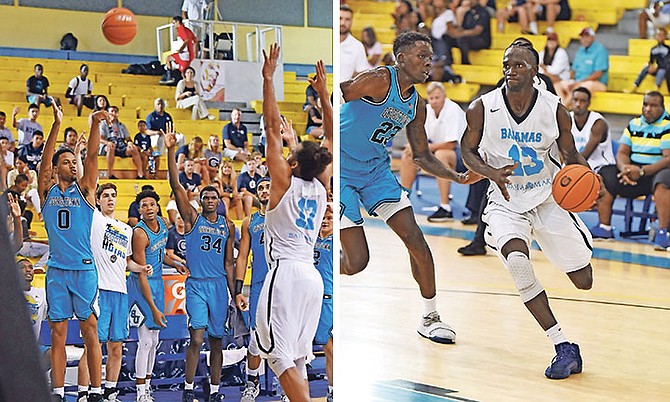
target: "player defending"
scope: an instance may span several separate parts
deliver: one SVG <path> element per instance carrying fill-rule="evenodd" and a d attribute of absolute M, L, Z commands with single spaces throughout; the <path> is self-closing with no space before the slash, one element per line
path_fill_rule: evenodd
<path fill-rule="evenodd" d="M 172 125 L 168 123 L 165 144 L 168 150 L 168 166 L 170 183 L 179 211 L 184 223 L 186 247 L 186 261 L 188 270 L 178 264 L 176 269 L 189 276 L 186 280 L 186 302 L 189 326 L 190 340 L 186 355 L 185 387 L 182 396 L 182 402 L 198 402 L 194 395 L 194 379 L 206 330 L 210 347 L 210 389 L 209 402 L 223 401 L 224 395 L 218 393 L 223 361 L 222 344 L 229 300 L 229 293 L 233 288 L 233 256 L 234 224 L 216 212 L 220 199 L 220 195 L 214 186 L 205 186 L 200 193 L 200 200 L 202 207 L 202 213 L 198 213 L 190 203 L 187 191 L 179 182 L 175 153 L 176 137 L 172 130 Z"/>
<path fill-rule="evenodd" d="M 312 357 L 312 342 L 317 328 L 323 291 L 323 283 L 313 264 L 313 250 L 326 206 L 327 194 L 326 190 L 330 177 L 326 168 L 333 161 L 329 148 L 332 143 L 332 107 L 329 101 L 324 63 L 320 60 L 317 64 L 316 80 L 309 80 L 323 102 L 323 126 L 325 131 L 327 147 L 322 148 L 313 142 L 304 142 L 293 148 L 287 160 L 283 157 L 280 113 L 275 97 L 273 80 L 279 56 L 279 45 L 272 44 L 268 55 L 264 50 L 263 81 L 263 114 L 265 118 L 267 138 L 266 156 L 272 184 L 265 228 L 265 250 L 269 271 L 261 292 L 257 314 L 257 325 L 256 340 L 261 353 L 277 376 L 288 399 L 293 402 L 310 402 L 306 365 Z"/>
<path fill-rule="evenodd" d="M 333 212 L 331 206 L 328 206 L 326 210 L 314 251 L 314 263 L 322 278 L 324 286 L 324 290 L 320 317 L 314 343 L 318 345 L 323 345 L 326 359 L 326 373 L 328 380 L 328 389 L 327 402 L 333 402 L 333 339 L 332 335 L 333 323 Z"/>
<path fill-rule="evenodd" d="M 538 74 L 537 57 L 532 48 L 511 45 L 504 53 L 503 72 L 506 86 L 493 90 L 472 103 L 466 114 L 468 126 L 462 142 L 464 163 L 474 171 L 490 179 L 489 201 L 482 218 L 488 225 L 487 241 L 498 254 L 513 280 L 525 305 L 555 345 L 556 355 L 544 374 L 550 379 L 561 379 L 582 371 L 582 362 L 578 345 L 569 342 L 551 311 L 546 293 L 534 274 L 529 255 L 532 234 L 551 263 L 566 273 L 577 288 L 586 290 L 592 287 L 591 246 L 591 235 L 579 217 L 560 208 L 551 195 L 552 180 L 561 164 L 550 156 L 550 149 L 556 143 L 564 163 L 588 166 L 584 157 L 577 152 L 571 132 L 571 118 L 558 97 L 546 91 L 533 88 L 533 79 Z"/>
<path fill-rule="evenodd" d="M 65 345 L 69 318 L 74 314 L 79 321 L 81 333 L 88 352 L 87 359 L 91 385 L 89 401 L 98 401 L 102 399 L 101 381 L 102 361 L 101 350 L 97 332 L 98 316 L 98 276 L 92 253 L 91 236 L 98 168 L 97 153 L 100 141 L 99 128 L 101 121 L 111 119 L 106 111 L 99 111 L 89 116 L 90 134 L 87 146 L 87 156 L 84 165 L 84 175 L 77 181 L 77 158 L 71 149 L 65 148 L 55 152 L 55 146 L 62 117 L 62 110 L 53 102 L 54 121 L 44 148 L 43 160 L 52 162 L 42 164 L 38 178 L 38 186 L 45 228 L 48 234 L 50 259 L 47 264 L 46 287 L 49 320 L 51 329 L 52 349 L 51 353 L 53 400 L 64 401 L 64 381 L 66 365 Z M 52 174 L 57 177 L 57 184 L 52 183 Z"/>
<path fill-rule="evenodd" d="M 380 216 L 401 239 L 409 251 L 412 273 L 419 286 L 424 303 L 424 310 L 418 331 L 420 335 L 438 343 L 455 343 L 455 333 L 451 327 L 441 322 L 437 309 L 434 263 L 430 249 L 417 223 L 407 194 L 391 171 L 386 144 L 393 139 L 397 132 L 406 126 L 407 136 L 413 155 L 414 163 L 435 176 L 465 184 L 479 180 L 473 176 L 470 181 L 467 174 L 459 174 L 442 164 L 429 150 L 424 125 L 426 117 L 426 104 L 414 88 L 414 84 L 424 83 L 428 79 L 432 64 L 432 51 L 430 37 L 410 31 L 396 38 L 393 49 L 397 61 L 395 66 L 379 68 L 367 71 L 350 80 L 342 82 L 340 86 L 345 103 L 341 106 L 341 152 L 340 184 L 341 192 L 341 238 L 342 252 L 340 262 L 341 273 L 353 275 L 365 269 L 369 261 L 369 252 L 359 206 L 360 202 L 371 215 Z"/>
<path fill-rule="evenodd" d="M 117 201 L 117 189 L 115 183 L 104 183 L 96 190 L 96 199 L 99 209 L 94 212 L 91 241 L 93 248 L 93 256 L 98 272 L 100 315 L 98 326 L 98 338 L 101 343 L 107 342 L 106 380 L 103 399 L 115 401 L 119 391 L 116 387 L 122 363 L 123 342 L 129 337 L 128 314 L 128 301 L 126 281 L 126 269 L 138 273 L 144 271 L 151 276 L 151 266 L 140 266 L 131 259 L 132 251 L 132 227 L 113 218 Z M 88 392 L 89 381 L 86 348 L 79 362 L 78 379 L 80 399 Z"/>
<path fill-rule="evenodd" d="M 249 217 L 245 217 L 242 222 L 239 250 L 236 262 L 234 291 L 236 304 L 241 311 L 249 309 L 251 336 L 247 356 L 247 363 L 246 367 L 247 381 L 241 397 L 240 402 L 255 402 L 260 392 L 259 383 L 261 359 L 255 335 L 256 329 L 256 315 L 260 293 L 269 268 L 265 256 L 265 217 L 269 200 L 271 188 L 270 178 L 266 176 L 258 181 L 256 189 L 256 196 L 260 205 L 260 210 L 254 213 Z M 250 294 L 248 303 L 242 292 L 247 263 L 250 251 L 252 256 L 251 265 L 251 281 Z"/>

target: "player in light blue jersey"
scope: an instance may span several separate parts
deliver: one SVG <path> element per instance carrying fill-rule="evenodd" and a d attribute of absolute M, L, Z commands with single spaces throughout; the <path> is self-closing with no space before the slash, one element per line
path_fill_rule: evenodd
<path fill-rule="evenodd" d="M 265 254 L 265 216 L 270 195 L 271 187 L 270 178 L 266 176 L 258 181 L 256 189 L 256 197 L 260 205 L 260 210 L 243 219 L 241 230 L 241 236 L 235 271 L 235 299 L 237 307 L 241 310 L 249 309 L 251 337 L 247 355 L 247 363 L 246 367 L 247 381 L 246 386 L 242 393 L 240 402 L 254 402 L 260 391 L 259 384 L 261 359 L 254 333 L 256 329 L 256 313 L 261 290 L 268 271 L 268 266 Z M 250 251 L 251 253 L 251 284 L 248 303 L 242 292 L 247 265 Z"/>
<path fill-rule="evenodd" d="M 315 345 L 323 345 L 326 360 L 326 373 L 328 380 L 328 386 L 329 390 L 326 402 L 333 402 L 333 338 L 332 334 L 333 326 L 333 209 L 328 205 L 322 224 L 321 229 L 314 248 L 314 262 L 315 266 L 321 275 L 324 285 L 324 291 L 319 322 L 314 340 Z"/>
<path fill-rule="evenodd" d="M 344 102 L 340 112 L 340 157 L 340 208 L 342 254 L 340 260 L 341 273 L 353 275 L 365 269 L 369 261 L 369 253 L 360 210 L 360 203 L 372 215 L 380 216 L 401 239 L 409 251 L 412 273 L 419 286 L 424 305 L 424 311 L 418 330 L 420 335 L 438 343 L 454 343 L 456 333 L 440 320 L 437 307 L 434 265 L 432 254 L 415 218 L 406 190 L 400 185 L 390 169 L 390 160 L 386 147 L 399 130 L 406 127 L 407 136 L 413 155 L 414 163 L 435 176 L 465 184 L 479 180 L 477 175 L 460 174 L 445 166 L 430 152 L 424 126 L 426 115 L 426 104 L 413 86 L 427 81 L 432 64 L 431 38 L 415 32 L 407 32 L 396 38 L 393 49 L 397 65 L 370 70 L 340 84 Z"/>
<path fill-rule="evenodd" d="M 54 121 L 44 148 L 43 160 L 51 163 L 43 163 L 38 176 L 38 189 L 43 208 L 42 213 L 49 240 L 50 259 L 47 265 L 46 288 L 49 318 L 52 334 L 52 386 L 55 400 L 64 401 L 64 382 L 66 363 L 65 343 L 67 334 L 67 321 L 74 314 L 80 322 L 81 333 L 88 352 L 87 361 L 89 369 L 91 387 L 89 401 L 98 401 L 102 399 L 101 380 L 102 355 L 97 332 L 98 313 L 98 280 L 91 247 L 91 226 L 94 212 L 96 183 L 98 176 L 97 150 L 100 142 L 99 126 L 102 121 L 111 121 L 106 111 L 96 112 L 89 117 L 91 127 L 87 147 L 88 157 L 85 161 L 83 174 L 78 181 L 77 158 L 71 149 L 64 148 L 55 153 L 55 146 L 62 117 L 62 109 L 53 102 Z M 52 175 L 57 176 L 57 184 L 52 183 Z"/>
<path fill-rule="evenodd" d="M 222 342 L 227 314 L 229 295 L 233 290 L 233 245 L 235 229 L 234 224 L 225 217 L 216 213 L 221 198 L 218 190 L 212 186 L 205 186 L 200 192 L 200 201 L 203 213 L 198 213 L 189 202 L 189 195 L 178 179 L 178 171 L 175 155 L 176 136 L 173 132 L 173 126 L 169 123 L 164 137 L 165 145 L 168 150 L 168 165 L 170 184 L 180 214 L 184 223 L 186 247 L 186 263 L 188 269 L 177 266 L 181 273 L 189 275 L 186 281 L 186 306 L 189 322 L 190 343 L 186 355 L 185 387 L 182 396 L 182 402 L 192 402 L 197 401 L 194 395 L 194 379 L 206 330 L 210 347 L 210 389 L 209 402 L 223 401 L 224 395 L 218 393 L 223 361 Z"/>

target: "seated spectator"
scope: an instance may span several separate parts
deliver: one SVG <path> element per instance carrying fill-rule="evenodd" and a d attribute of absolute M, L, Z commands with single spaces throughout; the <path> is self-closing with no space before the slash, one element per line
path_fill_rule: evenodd
<path fill-rule="evenodd" d="M 10 129 L 5 126 L 6 122 L 6 114 L 4 111 L 0 111 L 0 137 L 4 137 L 8 139 L 10 143 L 11 147 L 10 149 L 14 150 L 15 144 L 15 139 Z"/>
<path fill-rule="evenodd" d="M 7 173 L 14 168 L 14 154 L 11 150 L 11 145 L 9 141 L 6 137 L 0 137 L 0 155 L 5 167 Z M 3 182 L 7 179 L 3 176 L 2 180 Z"/>
<path fill-rule="evenodd" d="M 639 35 L 640 39 L 647 39 L 648 31 L 652 29 L 666 28 L 670 27 L 670 3 L 667 3 L 662 0 L 652 0 L 649 8 L 642 10 L 639 16 Z"/>
<path fill-rule="evenodd" d="M 67 148 L 73 150 L 75 149 L 78 137 L 78 135 L 76 131 L 73 127 L 67 127 L 64 131 L 64 142 L 59 146 L 58 150 L 65 148 Z"/>
<path fill-rule="evenodd" d="M 316 103 L 316 99 L 318 98 L 318 95 L 310 83 L 306 89 L 305 94 L 306 98 L 305 102 L 303 106 L 303 111 L 307 112 L 311 107 L 315 107 Z M 311 78 L 314 79 L 315 75 Z"/>
<path fill-rule="evenodd" d="M 598 204 L 599 225 L 590 229 L 594 239 L 610 239 L 614 237 L 611 223 L 612 207 L 616 197 L 634 198 L 643 195 L 653 194 L 658 216 L 658 230 L 654 239 L 655 249 L 666 250 L 670 244 L 670 234 L 668 230 L 670 222 L 670 133 L 670 115 L 665 111 L 663 95 L 656 91 L 645 94 L 643 102 L 642 115 L 631 120 L 621 136 L 619 149 L 616 155 L 616 165 L 603 166 L 599 172 L 602 177 L 605 189 L 605 194 Z"/>
<path fill-rule="evenodd" d="M 241 194 L 243 208 L 245 217 L 250 216 L 254 199 L 256 194 L 256 182 L 262 178 L 257 172 L 257 164 L 252 158 L 245 163 L 247 170 L 239 175 L 237 183 L 238 190 Z"/>
<path fill-rule="evenodd" d="M 589 110 L 591 95 L 589 91 L 583 87 L 579 87 L 573 91 L 572 102 L 572 110 L 570 114 L 573 123 L 571 131 L 574 139 L 576 148 L 587 161 L 592 169 L 597 172 L 604 166 L 611 165 L 616 163 L 612 147 L 612 139 L 608 123 L 604 117 L 597 112 Z"/>
<path fill-rule="evenodd" d="M 242 219 L 244 216 L 242 201 L 242 194 L 238 191 L 236 174 L 231 162 L 225 161 L 221 165 L 217 178 L 222 188 L 222 199 L 232 220 L 234 215 L 236 219 Z"/>
<path fill-rule="evenodd" d="M 194 162 L 195 173 L 202 177 L 202 173 L 205 168 L 206 160 L 204 156 L 204 146 L 202 138 L 198 136 L 192 138 L 189 144 L 179 147 L 175 155 L 179 171 L 183 172 L 185 168 L 185 162 L 190 159 Z"/>
<path fill-rule="evenodd" d="M 216 116 L 210 115 L 203 100 L 199 95 L 196 82 L 194 81 L 195 71 L 192 67 L 188 67 L 185 71 L 183 79 L 178 82 L 175 93 L 176 107 L 180 109 L 192 108 L 192 120 L 196 120 L 205 119 L 214 120 Z"/>
<path fill-rule="evenodd" d="M 413 31 L 418 31 L 418 26 L 422 21 L 419 14 L 414 9 L 412 3 L 408 0 L 397 0 L 394 12 L 390 15 L 393 18 L 396 36 L 404 32 Z"/>
<path fill-rule="evenodd" d="M 194 33 L 184 25 L 182 16 L 175 16 L 172 20 L 173 25 L 176 29 L 178 38 L 182 40 L 183 42 L 181 46 L 177 51 L 166 58 L 166 74 L 165 79 L 160 82 L 163 84 L 172 84 L 176 81 L 171 72 L 174 63 L 177 67 L 179 71 L 183 74 L 195 58 L 195 50 L 197 39 Z"/>
<path fill-rule="evenodd" d="M 526 7 L 525 8 L 526 0 L 511 0 L 505 8 L 498 10 L 496 14 L 497 22 L 497 29 L 498 33 L 505 33 L 505 22 L 513 23 L 518 22 L 521 28 L 521 34 L 531 34 L 529 27 L 529 20 Z"/>
<path fill-rule="evenodd" d="M 428 21 L 432 21 L 435 16 L 434 7 L 432 0 L 416 0 L 416 11 L 419 17 L 420 21 L 426 22 Z"/>
<path fill-rule="evenodd" d="M 31 143 L 33 134 L 36 131 L 43 132 L 42 126 L 36 121 L 39 115 L 39 107 L 32 103 L 28 108 L 28 118 L 22 118 L 17 121 L 16 117 L 20 111 L 19 107 L 14 108 L 12 115 L 12 126 L 17 129 L 18 141 L 17 148 L 19 149 L 24 146 Z"/>
<path fill-rule="evenodd" d="M 23 194 L 25 194 L 29 186 L 29 180 L 28 176 L 21 174 L 17 174 L 14 183 L 6 191 L 13 196 L 19 204 L 21 212 L 21 216 L 26 220 L 28 229 L 30 229 L 34 216 L 33 212 L 27 209 L 27 201 Z M 25 233 L 29 233 L 26 230 Z"/>
<path fill-rule="evenodd" d="M 44 149 L 44 134 L 40 131 L 35 131 L 32 136 L 32 142 L 24 146 L 20 149 L 18 153 L 18 157 L 24 157 L 27 162 L 28 166 L 30 170 L 39 171 L 39 168 L 41 161 Z"/>
<path fill-rule="evenodd" d="M 146 133 L 157 138 L 153 153 L 154 159 L 154 172 L 158 172 L 160 165 L 160 158 L 164 150 L 164 145 L 163 138 L 160 131 L 166 132 L 167 131 L 166 127 L 168 123 L 173 124 L 173 120 L 170 114 L 165 111 L 165 101 L 161 98 L 156 98 L 154 102 L 154 110 L 147 116 L 146 121 L 147 128 Z"/>
<path fill-rule="evenodd" d="M 538 34 L 537 20 L 543 21 L 547 21 L 547 33 L 554 32 L 553 28 L 556 21 L 567 21 L 571 19 L 571 10 L 568 3 L 568 0 L 528 0 L 525 5 L 527 14 L 530 21 L 529 26 L 530 32 L 533 34 Z"/>
<path fill-rule="evenodd" d="M 570 77 L 570 64 L 567 51 L 560 46 L 556 32 L 547 33 L 547 41 L 544 49 L 539 53 L 540 61 L 540 72 L 546 75 L 551 79 L 552 83 L 557 83 L 563 80 L 568 80 Z"/>
<path fill-rule="evenodd" d="M 231 121 L 223 127 L 222 136 L 224 143 L 224 155 L 226 158 L 233 159 L 240 161 L 248 161 L 250 154 L 248 148 L 248 129 L 241 121 L 242 111 L 238 108 L 234 108 L 231 113 Z"/>
<path fill-rule="evenodd" d="M 145 179 L 142 164 L 138 148 L 132 142 L 128 131 L 125 125 L 118 120 L 118 107 L 114 106 L 109 106 L 108 111 L 111 118 L 111 124 L 106 121 L 100 122 L 100 143 L 99 156 L 106 156 L 107 166 L 107 178 L 112 179 L 117 179 L 114 170 L 115 157 L 125 158 L 130 156 L 136 169 L 137 179 Z"/>
<path fill-rule="evenodd" d="M 145 121 L 139 120 L 137 124 L 138 132 L 134 137 L 133 142 L 138 149 L 141 161 L 143 174 L 144 177 L 150 177 L 155 178 L 155 170 L 150 173 L 149 164 L 150 159 L 153 165 L 156 163 L 153 159 L 153 150 L 151 142 L 151 138 L 147 133 L 147 126 Z"/>
<path fill-rule="evenodd" d="M 175 224 L 168 229 L 168 237 L 165 251 L 172 261 L 176 262 L 185 266 L 187 266 L 186 259 L 186 242 L 184 237 L 185 233 L 185 228 L 183 220 L 178 212 L 175 217 Z"/>
<path fill-rule="evenodd" d="M 609 62 L 608 61 L 608 51 L 603 45 L 595 40 L 595 33 L 592 28 L 586 27 L 580 33 L 580 41 L 582 45 L 577 52 L 573 61 L 569 80 L 560 81 L 554 85 L 560 98 L 561 97 L 563 105 L 570 105 L 572 90 L 580 86 L 586 88 L 592 93 L 606 91 L 607 89 Z"/>
<path fill-rule="evenodd" d="M 35 258 L 40 258 L 35 264 L 34 267 L 39 269 L 46 270 L 46 265 L 49 258 L 49 247 L 48 240 L 41 240 L 35 239 L 33 235 L 35 233 L 28 229 L 27 221 L 23 218 L 20 218 L 23 233 L 22 245 L 16 254 L 24 257 Z"/>
<path fill-rule="evenodd" d="M 176 219 L 179 214 L 178 208 L 172 192 L 170 195 L 170 200 L 166 207 L 166 211 L 168 215 L 168 220 L 171 226 L 176 224 Z M 201 211 L 200 204 L 196 198 L 191 198 L 189 202 L 194 209 L 199 212 Z M 192 196 L 192 192 L 188 194 Z"/>
<path fill-rule="evenodd" d="M 26 85 L 26 99 L 29 104 L 35 104 L 37 105 L 44 104 L 48 107 L 50 107 L 52 103 L 52 98 L 48 96 L 49 80 L 43 76 L 43 66 L 37 63 L 34 67 L 34 75 L 28 78 Z"/>
<path fill-rule="evenodd" d="M 179 173 L 179 181 L 182 186 L 186 189 L 189 194 L 190 198 L 195 198 L 199 192 L 202 185 L 202 179 L 200 175 L 194 172 L 194 168 L 195 162 L 191 159 L 186 159 L 184 166 L 184 171 Z"/>
<path fill-rule="evenodd" d="M 253 160 L 256 162 L 256 169 L 257 173 L 263 177 L 265 177 L 268 173 L 268 168 L 266 164 L 263 160 L 263 155 L 259 152 L 254 152 L 252 155 Z"/>
<path fill-rule="evenodd" d="M 445 39 L 447 46 L 447 58 L 451 58 L 451 48 L 458 47 L 461 52 L 461 64 L 470 64 L 469 57 L 469 51 L 473 50 L 488 49 L 491 44 L 490 21 L 490 16 L 486 8 L 475 2 L 473 6 L 473 0 L 463 0 L 460 7 L 464 11 L 463 23 L 452 32 L 447 32 Z"/>
<path fill-rule="evenodd" d="M 85 64 L 80 65 L 80 75 L 73 78 L 69 83 L 65 96 L 71 103 L 77 107 L 77 116 L 81 116 L 82 105 L 90 109 L 95 109 L 95 101 L 92 93 L 93 83 L 87 78 L 89 73 L 89 67 Z"/>
<path fill-rule="evenodd" d="M 430 33 L 435 60 L 445 60 L 446 64 L 450 66 L 452 63 L 451 52 L 448 51 L 446 40 L 444 37 L 449 32 L 454 33 L 457 26 L 456 21 L 456 17 L 453 10 L 447 6 L 451 5 L 451 0 L 434 0 L 433 5 L 436 16 L 432 23 Z"/>
<path fill-rule="evenodd" d="M 109 103 L 108 98 L 104 95 L 99 95 L 95 96 L 95 102 L 94 113 L 95 111 L 104 110 L 108 110 L 109 106 L 110 106 Z"/>
<path fill-rule="evenodd" d="M 322 112 L 321 100 L 317 99 L 316 107 L 310 108 L 308 111 L 308 116 L 305 133 L 317 140 L 323 139 L 324 133 L 322 126 Z"/>
<path fill-rule="evenodd" d="M 657 40 L 657 44 L 650 50 L 650 55 L 649 62 L 641 71 L 639 75 L 630 89 L 624 90 L 627 93 L 635 92 L 648 73 L 656 78 L 656 91 L 660 91 L 660 89 L 663 79 L 666 79 L 666 85 L 670 91 L 670 83 L 667 76 L 670 72 L 670 47 L 664 43 L 668 32 L 663 28 L 656 29 L 655 39 Z"/>
<path fill-rule="evenodd" d="M 139 210 L 139 205 L 136 201 L 132 201 L 129 206 L 128 213 L 128 225 L 134 227 L 139 221 L 141 217 Z M 152 185 L 147 184 L 141 187 L 141 191 L 155 191 Z M 158 205 L 158 216 L 162 216 L 162 213 L 160 205 Z M 176 209 L 176 202 L 175 207 Z"/>
<path fill-rule="evenodd" d="M 205 161 L 204 165 L 204 169 L 202 169 L 202 174 L 204 182 L 206 183 L 217 176 L 223 156 L 223 154 L 220 148 L 220 141 L 218 135 L 212 134 L 209 138 L 207 149 L 204 150 L 204 157 Z"/>
<path fill-rule="evenodd" d="M 382 49 L 382 44 L 377 40 L 375 31 L 373 27 L 369 26 L 362 29 L 361 40 L 364 46 L 369 67 L 371 69 L 378 67 L 381 63 Z"/>
<path fill-rule="evenodd" d="M 17 189 L 23 188 L 23 178 L 17 178 L 21 175 L 25 176 L 26 186 L 19 194 L 20 198 L 30 202 L 38 214 L 41 214 L 41 201 L 37 190 L 38 186 L 37 179 L 37 173 L 33 170 L 29 169 L 27 160 L 25 156 L 21 156 L 16 159 L 15 164 L 16 168 L 8 172 L 7 177 L 7 186 L 13 186 Z M 16 184 L 18 179 L 20 184 Z"/>

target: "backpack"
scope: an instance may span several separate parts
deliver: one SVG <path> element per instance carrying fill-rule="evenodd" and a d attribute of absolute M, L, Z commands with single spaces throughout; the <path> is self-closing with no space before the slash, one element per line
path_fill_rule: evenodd
<path fill-rule="evenodd" d="M 60 42 L 61 48 L 61 50 L 70 50 L 75 51 L 77 50 L 78 40 L 72 33 L 68 33 L 63 36 L 63 37 Z"/>

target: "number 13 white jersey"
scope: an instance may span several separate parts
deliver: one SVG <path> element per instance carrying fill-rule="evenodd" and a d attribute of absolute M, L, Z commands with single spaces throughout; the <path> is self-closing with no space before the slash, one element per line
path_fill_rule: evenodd
<path fill-rule="evenodd" d="M 480 148 L 487 163 L 495 169 L 518 162 L 518 166 L 509 178 L 511 183 L 506 186 L 510 196 L 510 202 L 505 201 L 499 188 L 494 184 L 490 185 L 489 200 L 504 206 L 517 213 L 522 213 L 533 209 L 551 196 L 551 186 L 553 178 L 560 168 L 560 162 L 551 156 L 549 152 L 559 135 L 556 114 L 560 98 L 545 90 L 535 89 L 529 110 L 523 116 L 517 117 L 512 114 L 504 96 L 504 88 L 497 88 L 481 97 L 484 109 L 484 121 L 483 132 Z"/>

